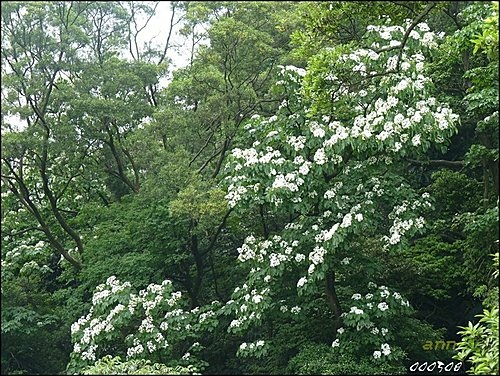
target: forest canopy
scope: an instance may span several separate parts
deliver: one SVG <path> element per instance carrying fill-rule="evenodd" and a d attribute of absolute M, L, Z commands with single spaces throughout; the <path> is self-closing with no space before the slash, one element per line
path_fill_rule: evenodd
<path fill-rule="evenodd" d="M 498 2 L 464 1 L 327 1 L 323 2 L 213 1 L 77 1 L 1 2 L 1 222 L 1 374 L 325 374 L 498 373 L 498 246 L 499 161 L 498 136 Z M 144 36 L 147 31 L 161 37 L 161 43 Z M 187 61 L 176 63 L 180 53 Z"/>

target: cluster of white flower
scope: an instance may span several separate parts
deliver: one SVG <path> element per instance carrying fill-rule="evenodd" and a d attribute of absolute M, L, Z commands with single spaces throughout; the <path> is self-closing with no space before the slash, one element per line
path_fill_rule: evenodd
<path fill-rule="evenodd" d="M 239 254 L 238 259 L 240 262 L 244 262 L 248 260 L 254 259 L 256 255 L 255 250 L 247 244 L 243 242 L 242 246 L 237 249 Z"/>
<path fill-rule="evenodd" d="M 95 305 L 99 302 L 111 295 L 111 290 L 109 290 L 105 289 L 107 290 L 99 291 L 93 295 L 92 302 L 93 305 Z"/>
<path fill-rule="evenodd" d="M 321 165 L 325 164 L 328 160 L 328 157 L 327 157 L 323 148 L 318 148 L 320 149 L 317 149 L 314 155 L 313 160 L 314 160 L 316 164 Z"/>
<path fill-rule="evenodd" d="M 136 355 L 143 353 L 144 349 L 143 345 L 139 343 L 139 344 L 133 347 L 127 349 L 127 357 L 130 358 Z"/>
<path fill-rule="evenodd" d="M 199 318 L 199 322 L 202 323 L 208 319 L 208 318 L 213 317 L 215 316 L 215 312 L 211 310 L 206 311 L 208 312 L 201 313 L 200 317 Z"/>
<path fill-rule="evenodd" d="M 237 148 L 236 148 L 232 150 L 232 156 L 238 159 L 242 159 L 245 161 L 244 164 L 246 166 L 250 166 L 258 163 L 259 161 L 258 153 L 254 148 L 244 149 L 244 150 Z"/>
<path fill-rule="evenodd" d="M 82 352 L 81 354 L 81 358 L 84 360 L 96 361 L 94 360 L 96 360 L 95 351 L 96 351 L 98 346 L 96 345 L 90 345 L 87 350 Z"/>
<path fill-rule="evenodd" d="M 261 263 L 268 258 L 270 267 L 277 267 L 285 261 L 290 260 L 292 256 L 293 248 L 298 246 L 298 241 L 295 241 L 290 244 L 279 236 L 275 235 L 272 239 L 256 242 L 254 237 L 252 236 L 246 238 L 244 244 L 238 249 L 239 255 L 238 259 L 241 263 L 250 260 L 254 260 Z"/>
<path fill-rule="evenodd" d="M 425 222 L 423 217 L 419 217 L 414 220 L 410 218 L 411 219 L 405 220 L 401 220 L 400 218 L 396 218 L 393 223 L 389 231 L 390 231 L 391 237 L 384 236 L 383 239 L 389 243 L 390 245 L 394 245 L 399 243 L 403 235 L 409 230 L 413 227 L 418 229 L 423 227 Z"/>
<path fill-rule="evenodd" d="M 386 302 L 383 302 L 379 303 L 377 307 L 382 311 L 384 311 L 388 309 L 389 309 L 389 307 L 387 303 Z"/>
<path fill-rule="evenodd" d="M 321 124 L 320 124 L 316 121 L 311 121 L 309 124 L 310 129 L 314 137 L 321 138 L 325 137 L 325 130 Z"/>
<path fill-rule="evenodd" d="M 153 323 L 153 319 L 152 317 L 148 315 L 144 320 L 143 318 L 141 325 L 140 325 L 138 330 L 140 333 L 144 333 L 144 332 L 148 333 L 152 333 L 155 328 L 154 324 Z"/>
<path fill-rule="evenodd" d="M 349 313 L 353 313 L 357 315 L 361 315 L 365 312 L 362 309 L 358 308 L 355 306 L 351 307 L 351 308 Z"/>
<path fill-rule="evenodd" d="M 257 348 L 260 348 L 264 346 L 265 345 L 265 341 L 262 340 L 258 340 L 258 341 L 250 343 L 242 342 L 244 343 L 240 344 L 239 349 L 241 351 L 247 351 L 247 350 L 251 351 Z"/>
<path fill-rule="evenodd" d="M 74 344 L 74 352 L 79 353 L 83 360 L 95 360 L 95 351 L 98 347 L 98 341 L 99 335 L 103 332 L 110 332 L 115 329 L 113 325 L 114 318 L 122 312 L 127 310 L 132 315 L 137 314 L 137 307 L 142 307 L 144 311 L 145 315 L 138 329 L 138 333 L 150 333 L 153 339 L 147 342 L 146 346 L 149 352 L 154 352 L 158 348 L 169 346 L 162 334 L 157 331 L 151 311 L 162 301 L 166 293 L 170 291 L 172 283 L 168 280 L 164 280 L 161 285 L 155 284 L 151 284 L 137 294 L 129 293 L 129 297 L 128 308 L 126 305 L 119 303 L 104 317 L 94 317 L 95 313 L 93 306 L 87 315 L 79 318 L 71 327 L 71 333 L 73 337 L 77 339 Z M 93 300 L 94 304 L 99 305 L 104 299 L 108 300 L 116 294 L 121 292 L 132 285 L 128 282 L 121 284 L 114 275 L 107 279 L 106 283 L 98 286 L 94 295 Z M 127 337 L 133 339 L 134 345 L 127 350 L 128 358 L 144 352 L 144 346 L 132 333 Z M 181 292 L 171 292 L 171 298 L 166 300 L 167 304 L 171 306 L 177 303 L 181 296 Z M 165 330 L 169 327 L 167 322 L 163 322 L 160 326 L 161 330 Z M 182 309 L 180 314 L 186 313 Z M 166 316 L 173 311 L 168 311 Z"/>
<path fill-rule="evenodd" d="M 331 137 L 323 142 L 323 147 L 329 149 L 333 146 L 337 144 L 339 141 L 347 139 L 349 136 L 349 130 L 345 127 L 338 121 L 334 121 L 328 124 L 329 129 L 335 132 Z"/>
<path fill-rule="evenodd" d="M 382 355 L 389 356 L 387 355 L 391 354 L 391 350 L 389 344 L 385 343 L 381 345 L 381 351 L 378 350 L 374 351 L 373 356 L 376 360 L 377 359 L 381 358 Z"/>
<path fill-rule="evenodd" d="M 147 345 L 146 343 L 149 352 L 152 353 L 156 350 L 156 345 L 151 341 L 147 341 Z"/>
<path fill-rule="evenodd" d="M 278 69 L 279 67 L 281 69 L 281 73 L 283 74 L 286 72 L 293 72 L 298 75 L 302 77 L 305 76 L 306 72 L 306 70 L 305 69 L 296 67 L 292 65 L 282 66 L 283 65 L 278 65 Z"/>
<path fill-rule="evenodd" d="M 273 180 L 272 188 L 278 189 L 282 188 L 287 189 L 292 192 L 298 192 L 299 188 L 304 182 L 304 180 L 296 174 L 293 173 L 289 173 L 285 175 L 281 174 L 276 175 L 274 182 Z"/>
<path fill-rule="evenodd" d="M 299 151 L 303 149 L 306 141 L 306 137 L 304 136 L 289 136 L 287 140 L 287 143 L 291 145 L 294 149 L 295 151 Z"/>
<path fill-rule="evenodd" d="M 324 256 L 326 252 L 325 248 L 318 246 L 316 246 L 313 251 L 309 253 L 309 260 L 315 265 L 317 265 L 324 262 Z"/>
<path fill-rule="evenodd" d="M 228 189 L 228 193 L 226 194 L 225 199 L 228 200 L 228 203 L 230 207 L 234 207 L 241 199 L 243 195 L 247 192 L 247 188 L 245 186 L 241 186 L 241 185 L 236 187 L 232 184 L 231 184 Z"/>
<path fill-rule="evenodd" d="M 302 277 L 298 280 L 297 285 L 297 287 L 300 288 L 306 284 L 307 283 L 307 279 L 306 277 Z"/>
<path fill-rule="evenodd" d="M 390 293 L 387 287 L 385 286 L 381 286 L 378 288 L 380 291 L 380 295 L 382 298 L 386 298 L 386 297 L 390 296 Z"/>
<path fill-rule="evenodd" d="M 387 356 L 391 353 L 390 346 L 386 343 L 385 343 L 381 345 L 382 354 L 386 356 Z"/>

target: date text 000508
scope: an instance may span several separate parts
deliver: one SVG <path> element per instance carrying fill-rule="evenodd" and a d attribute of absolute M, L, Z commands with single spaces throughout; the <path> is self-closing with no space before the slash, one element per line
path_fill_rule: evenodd
<path fill-rule="evenodd" d="M 421 364 L 418 362 L 416 362 L 410 366 L 409 370 L 412 372 L 418 371 L 421 372 L 427 371 L 432 373 L 436 368 L 440 372 L 444 371 L 449 372 L 453 370 L 454 372 L 458 372 L 462 366 L 462 362 L 455 363 L 451 362 L 445 366 L 445 363 L 438 361 L 431 362 L 433 363 L 424 362 Z"/>

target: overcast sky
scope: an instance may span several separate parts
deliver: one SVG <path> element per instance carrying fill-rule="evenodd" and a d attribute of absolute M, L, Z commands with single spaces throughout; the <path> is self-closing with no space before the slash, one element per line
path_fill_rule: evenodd
<path fill-rule="evenodd" d="M 163 48 L 167 39 L 170 25 L 171 14 L 170 1 L 160 1 L 156 9 L 156 12 L 149 22 L 147 26 L 139 35 L 140 42 L 144 43 L 145 41 L 152 40 Z M 173 67 L 179 68 L 187 65 L 189 61 L 190 47 L 188 46 L 182 47 L 175 50 L 171 48 L 167 55 L 172 61 Z M 179 34 L 179 30 L 182 24 L 179 24 L 174 27 L 171 42 L 182 45 L 183 39 Z M 138 24 L 139 27 L 143 25 Z M 143 23 L 146 21 L 144 18 Z"/>

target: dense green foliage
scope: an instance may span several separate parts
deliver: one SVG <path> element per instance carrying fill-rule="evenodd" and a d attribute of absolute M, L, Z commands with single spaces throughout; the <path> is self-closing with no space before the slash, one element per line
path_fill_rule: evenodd
<path fill-rule="evenodd" d="M 148 375 L 186 375 L 193 374 L 192 370 L 188 368 L 178 367 L 173 368 L 157 363 L 151 364 L 150 360 L 139 359 L 141 360 L 133 360 L 122 362 L 120 358 L 118 357 L 113 358 L 108 355 L 97 361 L 94 365 L 90 366 L 82 371 L 81 374 L 88 375 L 127 375 L 132 374 L 143 375 L 147 374 Z"/>
<path fill-rule="evenodd" d="M 141 33 L 158 11 L 159 2 L 2 2 L 2 6 L 1 283 L 2 374 L 406 374 L 422 365 L 480 374 L 498 373 L 498 154 L 498 2 L 359 2 L 170 2 L 169 22 L 154 32 L 163 35 L 164 45 L 141 41 Z M 190 59 L 185 66 L 174 69 L 170 59 L 180 37 Z"/>

